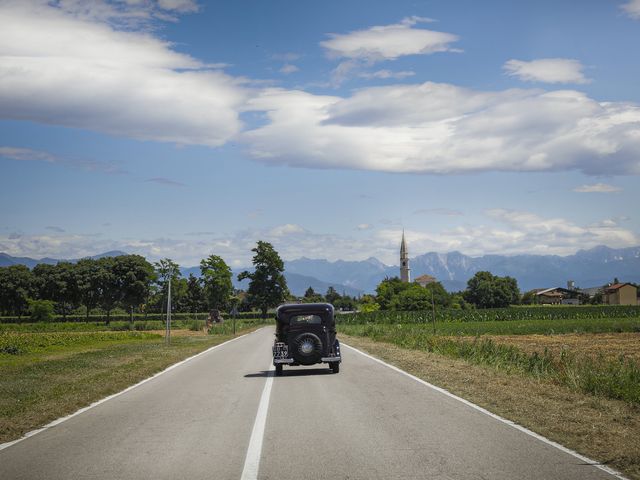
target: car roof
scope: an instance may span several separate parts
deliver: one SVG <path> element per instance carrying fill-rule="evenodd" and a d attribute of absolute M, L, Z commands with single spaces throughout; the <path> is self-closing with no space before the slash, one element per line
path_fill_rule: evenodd
<path fill-rule="evenodd" d="M 283 314 L 300 313 L 330 313 L 332 316 L 334 313 L 334 307 L 329 303 L 308 303 L 306 304 L 286 304 L 282 305 L 277 308 L 276 315 L 279 316 Z"/>

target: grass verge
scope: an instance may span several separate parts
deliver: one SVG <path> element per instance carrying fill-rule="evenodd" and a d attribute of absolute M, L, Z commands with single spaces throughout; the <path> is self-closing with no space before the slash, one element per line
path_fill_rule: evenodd
<path fill-rule="evenodd" d="M 154 333 L 128 332 L 66 333 L 4 334 L 7 338 L 5 344 L 17 345 L 22 350 L 12 353 L 0 353 L 0 443 L 15 439 L 32 430 L 136 383 L 179 361 L 232 338 L 229 333 L 210 335 L 204 334 L 173 337 L 171 346 L 165 346 L 163 337 Z M 244 326 L 237 334 L 246 333 L 259 327 L 259 322 Z"/>
<path fill-rule="evenodd" d="M 501 416 L 514 421 L 548 438 L 623 472 L 631 478 L 640 480 L 640 407 L 636 404 L 585 394 L 556 383 L 550 379 L 528 375 L 517 375 L 485 365 L 472 364 L 463 359 L 449 357 L 426 351 L 403 348 L 392 343 L 341 334 L 340 340 L 384 360 L 416 376 L 450 391 Z"/>

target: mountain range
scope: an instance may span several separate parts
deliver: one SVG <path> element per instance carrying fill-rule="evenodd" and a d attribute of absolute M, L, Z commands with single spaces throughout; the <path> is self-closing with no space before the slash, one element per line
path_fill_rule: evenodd
<path fill-rule="evenodd" d="M 545 255 L 486 255 L 478 257 L 471 257 L 456 251 L 443 254 L 431 252 L 409 259 L 413 278 L 425 274 L 433 276 L 442 283 L 447 290 L 455 291 L 464 289 L 469 278 L 479 271 L 489 271 L 495 275 L 515 277 L 522 291 L 538 288 L 565 286 L 568 280 L 574 280 L 577 286 L 584 288 L 603 285 L 616 278 L 625 281 L 640 283 L 640 247 L 615 249 L 604 246 L 598 246 L 569 256 Z M 399 267 L 387 265 L 372 257 L 361 261 L 330 261 L 323 259 L 301 258 L 285 262 L 285 274 L 291 293 L 300 296 L 310 285 L 317 293 L 324 293 L 331 286 L 341 293 L 352 295 L 374 292 L 379 282 L 385 278 L 399 275 Z M 31 268 L 39 263 L 56 264 L 57 259 L 45 258 L 38 260 L 26 257 L 14 257 L 0 252 L 0 266 L 22 264 Z M 247 281 L 239 282 L 235 279 L 243 269 L 233 269 L 233 278 L 235 287 L 247 289 Z M 191 274 L 200 275 L 199 267 L 181 268 L 183 276 Z M 119 251 L 111 251 L 90 258 L 97 258 L 126 254 Z"/>
<path fill-rule="evenodd" d="M 450 292 L 464 289 L 469 278 L 479 271 L 489 271 L 495 275 L 516 277 L 521 291 L 547 287 L 564 286 L 569 279 L 575 281 L 577 286 L 584 288 L 603 285 L 618 277 L 621 281 L 640 282 L 640 247 L 614 249 L 604 246 L 598 246 L 588 250 L 580 250 L 575 254 L 567 256 L 549 255 L 486 255 L 479 257 L 471 257 L 456 251 L 443 254 L 431 252 L 410 259 L 412 279 L 424 274 L 434 276 Z M 306 275 L 312 274 L 319 279 L 339 283 L 371 293 L 380 281 L 386 277 L 399 276 L 399 267 L 386 265 L 374 258 L 361 261 L 330 261 L 301 258 L 296 260 L 285 262 L 286 271 Z"/>

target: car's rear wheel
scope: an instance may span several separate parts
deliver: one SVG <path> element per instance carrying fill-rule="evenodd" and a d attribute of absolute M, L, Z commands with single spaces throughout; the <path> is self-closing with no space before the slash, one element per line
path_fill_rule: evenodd
<path fill-rule="evenodd" d="M 340 369 L 340 364 L 339 362 L 335 362 L 330 364 L 330 367 L 333 373 L 339 373 Z"/>
<path fill-rule="evenodd" d="M 295 337 L 292 343 L 292 355 L 295 360 L 302 365 L 312 365 L 320 362 L 322 357 L 323 344 L 319 337 L 313 333 L 309 332 L 304 332 Z"/>
<path fill-rule="evenodd" d="M 276 364 L 275 367 L 275 375 L 278 376 L 282 376 L 283 372 L 283 365 L 281 364 Z"/>

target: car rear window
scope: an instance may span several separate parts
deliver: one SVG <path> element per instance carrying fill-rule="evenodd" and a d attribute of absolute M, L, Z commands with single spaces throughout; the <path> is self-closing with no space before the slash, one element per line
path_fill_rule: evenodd
<path fill-rule="evenodd" d="M 322 324 L 322 318 L 318 315 L 295 315 L 290 318 L 290 324 Z"/>

